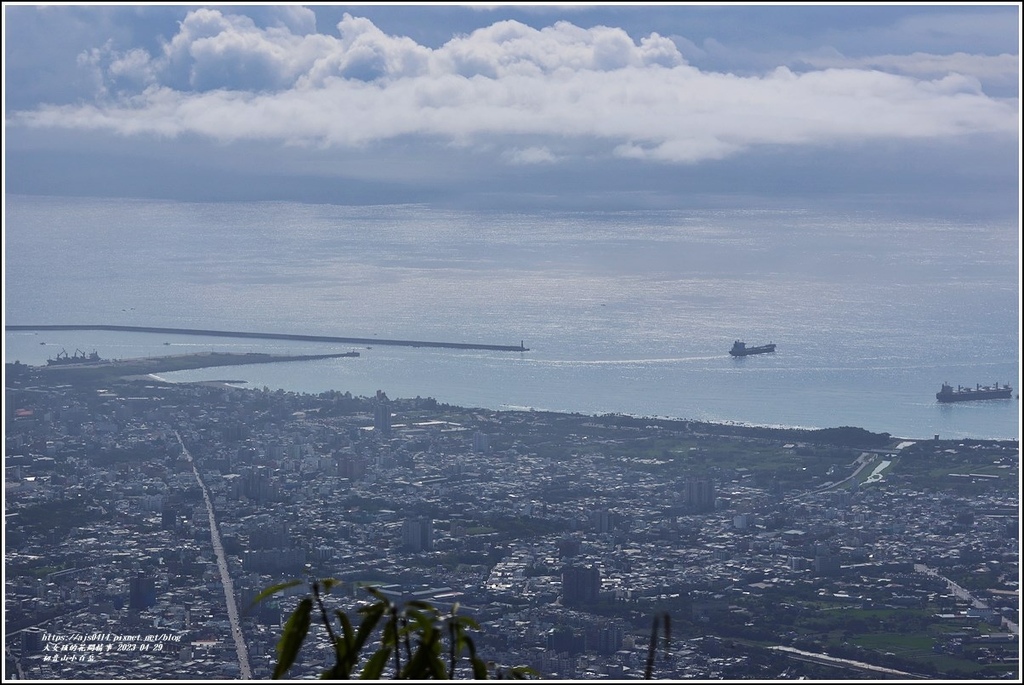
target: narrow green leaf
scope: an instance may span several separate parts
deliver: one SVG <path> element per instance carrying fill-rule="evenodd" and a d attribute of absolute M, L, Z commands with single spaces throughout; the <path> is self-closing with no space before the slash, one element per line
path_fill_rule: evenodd
<path fill-rule="evenodd" d="M 476 620 L 469 616 L 465 615 L 460 615 L 454 619 L 465 629 L 480 630 L 479 624 Z"/>
<path fill-rule="evenodd" d="M 539 676 L 538 672 L 532 668 L 524 666 L 518 666 L 510 669 L 510 673 L 511 679 L 521 680 Z"/>
<path fill-rule="evenodd" d="M 428 613 L 437 614 L 438 610 L 434 606 L 427 602 L 422 600 L 410 600 L 404 604 L 407 607 L 424 611 Z"/>
<path fill-rule="evenodd" d="M 348 648 L 351 649 L 354 642 L 353 628 L 350 620 L 344 612 L 340 610 L 335 610 L 335 613 L 342 627 L 342 638 L 345 642 Z"/>
<path fill-rule="evenodd" d="M 361 651 L 363 646 L 374 630 L 382 617 L 384 612 L 384 607 L 379 607 L 379 609 L 366 614 L 358 630 L 352 647 L 353 651 L 357 652 Z"/>
<path fill-rule="evenodd" d="M 331 622 L 324 604 L 319 581 L 314 581 L 312 586 L 313 592 L 321 618 L 324 627 L 328 635 L 329 641 L 334 647 L 336 662 L 340 661 L 341 657 L 341 650 L 343 645 L 335 633 L 332 627 Z"/>
<path fill-rule="evenodd" d="M 384 647 L 379 650 L 368 660 L 361 673 L 360 679 L 371 680 L 378 680 L 390 656 L 390 648 Z"/>
<path fill-rule="evenodd" d="M 452 680 L 455 676 L 455 671 L 457 656 L 461 650 L 461 642 L 458 629 L 457 630 L 455 621 L 449 620 L 447 624 L 449 644 L 449 667 L 448 678 Z"/>
<path fill-rule="evenodd" d="M 390 604 L 390 602 L 380 591 L 377 587 L 373 586 L 365 586 L 366 591 L 372 596 L 385 603 Z"/>
<path fill-rule="evenodd" d="M 399 622 L 396 606 L 391 606 L 389 618 L 385 631 L 385 636 L 389 636 L 395 645 L 394 658 L 394 670 L 397 676 L 401 671 L 400 663 L 401 659 L 400 649 Z M 405 647 L 407 660 L 411 658 L 410 653 L 408 637 L 406 632 Z M 407 625 L 407 620 L 403 617 L 402 621 L 403 625 Z"/>
<path fill-rule="evenodd" d="M 488 672 L 486 662 L 482 659 L 476 656 L 471 656 L 470 660 L 472 667 L 474 679 L 479 680 L 484 680 L 488 679 Z"/>
<path fill-rule="evenodd" d="M 436 678 L 445 679 L 445 671 L 443 663 L 438 656 L 439 649 L 435 649 L 440 646 L 438 641 L 439 633 L 435 632 L 418 645 L 417 649 L 401 672 L 401 678 L 415 680 Z"/>
<path fill-rule="evenodd" d="M 248 609 L 250 609 L 267 597 L 280 591 L 303 583 L 305 581 L 299 580 L 292 580 L 277 584 L 263 590 L 249 605 Z"/>
<path fill-rule="evenodd" d="M 345 680 L 349 678 L 344 672 L 340 664 L 336 663 L 333 667 L 323 672 L 318 678 L 322 680 Z"/>
<path fill-rule="evenodd" d="M 419 611 L 409 609 L 406 613 L 406 617 L 411 620 L 414 625 L 413 632 L 423 632 L 433 630 L 437 619 L 433 616 L 426 615 Z"/>
<path fill-rule="evenodd" d="M 324 594 L 329 594 L 334 587 L 339 586 L 344 584 L 344 581 L 338 579 L 332 578 L 324 578 L 319 581 Z"/>
<path fill-rule="evenodd" d="M 298 606 L 289 618 L 284 628 L 282 636 L 277 644 L 278 661 L 273 673 L 273 679 L 280 679 L 292 665 L 307 634 L 310 624 L 313 601 L 309 596 L 301 600 Z"/>

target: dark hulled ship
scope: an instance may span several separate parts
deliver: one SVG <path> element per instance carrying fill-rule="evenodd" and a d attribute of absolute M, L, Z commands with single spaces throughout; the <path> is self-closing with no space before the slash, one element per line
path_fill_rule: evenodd
<path fill-rule="evenodd" d="M 1001 385 L 983 386 L 979 384 L 974 388 L 957 386 L 955 390 L 947 383 L 943 383 L 941 389 L 936 395 L 936 399 L 940 402 L 952 402 L 988 399 L 1003 399 L 1010 398 L 1012 394 L 1012 388 L 1007 384 Z"/>
<path fill-rule="evenodd" d="M 74 355 L 69 355 L 63 350 L 53 358 L 47 360 L 47 366 L 54 366 L 78 364 L 103 361 L 96 350 L 86 356 L 86 353 L 80 350 L 76 350 Z"/>
<path fill-rule="evenodd" d="M 736 339 L 732 348 L 730 349 L 729 354 L 733 356 L 744 356 L 774 352 L 777 345 L 771 343 L 764 345 L 751 347 L 747 347 L 745 343 Z"/>

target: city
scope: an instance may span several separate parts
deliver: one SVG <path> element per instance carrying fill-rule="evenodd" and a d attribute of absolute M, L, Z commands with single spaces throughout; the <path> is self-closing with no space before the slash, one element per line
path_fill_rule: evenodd
<path fill-rule="evenodd" d="M 763 429 L 630 417 L 485 410 L 448 406 L 430 398 L 355 397 L 342 391 L 314 395 L 236 387 L 220 382 L 174 385 L 144 380 L 48 385 L 27 366 L 8 364 L 5 420 L 5 672 L 8 678 L 45 679 L 270 678 L 284 621 L 308 586 L 303 584 L 254 604 L 263 589 L 290 579 L 337 578 L 345 584 L 330 596 L 331 606 L 351 613 L 368 598 L 360 586 L 371 584 L 397 603 L 415 599 L 474 617 L 483 627 L 476 641 L 487 660 L 509 667 L 524 665 L 551 679 L 640 678 L 644 671 L 653 616 L 672 616 L 672 645 L 655 663 L 655 678 L 1008 678 L 1019 677 L 1019 470 L 1017 441 L 898 440 L 856 429 L 809 431 Z M 288 677 L 317 677 L 333 656 L 316 624 Z"/>
<path fill-rule="evenodd" d="M 851 681 L 856 680 L 1020 681 L 1021 3 L 396 3 L 4 3 L 4 679 L 35 681 L 480 678 L 545 680 Z"/>

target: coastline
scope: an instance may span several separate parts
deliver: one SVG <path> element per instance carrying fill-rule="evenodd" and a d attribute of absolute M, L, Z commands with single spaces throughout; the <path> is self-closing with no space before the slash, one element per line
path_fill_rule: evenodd
<path fill-rule="evenodd" d="M 596 393 L 574 397 L 583 391 L 575 386 L 575 374 L 561 371 L 571 365 L 554 366 L 550 375 L 545 359 L 524 363 L 517 358 L 497 370 L 514 369 L 516 403 L 490 383 L 467 385 L 451 380 L 467 372 L 479 380 L 489 379 L 496 368 L 487 356 L 481 365 L 475 356 L 386 348 L 364 353 L 354 364 L 323 362 L 275 367 L 273 361 L 302 361 L 349 354 L 293 354 L 300 352 L 320 352 L 315 344 L 306 350 L 271 349 L 266 355 L 225 352 L 217 356 L 205 342 L 186 342 L 167 349 L 158 337 L 155 343 L 139 344 L 134 336 L 125 336 L 126 344 L 116 337 L 88 337 L 44 342 L 30 333 L 8 333 L 7 359 L 25 359 L 51 382 L 107 382 L 102 378 L 159 373 L 160 378 L 144 378 L 147 382 L 204 383 L 225 378 L 203 370 L 212 366 L 247 365 L 231 378 L 245 380 L 247 384 L 224 384 L 230 387 L 279 389 L 306 395 L 336 390 L 369 396 L 380 387 L 399 397 L 430 396 L 448 404 L 499 411 L 524 409 L 531 411 L 593 415 L 613 414 L 678 421 L 689 421 L 758 430 L 815 430 L 840 425 L 860 426 L 909 440 L 932 440 L 936 434 L 944 440 L 1020 440 L 1018 399 L 949 405 L 935 404 L 932 388 L 922 388 L 919 396 L 900 387 L 901 394 L 888 397 L 900 419 L 915 412 L 914 420 L 878 420 L 859 405 L 835 403 L 832 392 L 810 393 L 809 406 L 829 407 L 829 411 L 806 410 L 795 404 L 785 411 L 744 411 L 760 390 L 756 376 L 750 380 L 756 385 L 716 390 L 707 403 L 691 401 L 649 402 L 635 394 L 608 391 L 595 403 Z M 160 364 L 102 372 L 87 364 L 46 368 L 45 360 L 57 344 L 103 351 L 134 353 L 133 359 L 117 359 L 120 364 L 160 358 Z M 546 391 L 552 377 L 573 385 L 558 393 Z M 740 393 L 738 405 L 723 406 L 720 399 L 729 393 Z M 192 349 L 186 354 L 166 355 L 183 347 Z M 167 360 L 189 359 L 197 362 L 170 364 Z M 985 417 L 1000 416 L 1001 427 Z M 544 378 L 536 376 L 535 367 L 543 370 Z M 408 373 L 396 373 L 412 363 Z M 213 363 L 215 357 L 232 362 Z M 429 365 L 418 366 L 424 356 Z M 244 350 L 248 345 L 233 345 Z M 197 349 L 212 351 L 191 353 Z"/>
<path fill-rule="evenodd" d="M 30 379 L 37 381 L 93 385 L 99 383 L 107 384 L 118 381 L 160 383 L 171 385 L 199 385 L 249 391 L 255 388 L 239 388 L 248 381 L 237 379 L 208 379 L 193 381 L 170 381 L 157 375 L 164 372 L 290 361 L 352 357 L 353 352 L 315 355 L 280 355 L 250 352 L 246 353 L 200 352 L 187 354 L 80 363 L 63 366 L 30 366 L 22 364 L 7 364 L 8 377 L 16 381 Z M 919 438 L 896 436 L 883 432 L 879 433 L 848 425 L 824 428 L 793 427 L 735 422 L 720 422 L 660 416 L 643 416 L 619 413 L 591 414 L 540 409 L 529 407 L 517 407 L 504 410 L 494 410 L 570 417 L 575 416 L 616 425 L 626 429 L 662 428 L 723 437 L 727 436 L 753 440 L 768 439 L 789 442 L 821 442 L 886 453 L 919 442 L 949 442 L 934 436 Z M 1019 444 L 1017 439 L 980 439 L 960 438 L 953 441 L 977 444 Z M 475 408 L 448 405 L 468 410 Z"/>

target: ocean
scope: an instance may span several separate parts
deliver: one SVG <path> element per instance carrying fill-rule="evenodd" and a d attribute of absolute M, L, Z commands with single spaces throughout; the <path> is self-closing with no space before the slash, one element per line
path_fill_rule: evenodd
<path fill-rule="evenodd" d="M 333 389 L 368 396 L 381 389 L 391 397 L 432 397 L 443 403 L 500 410 L 528 408 L 588 414 L 616 413 L 756 425 L 814 428 L 855 426 L 900 437 L 1006 439 L 1020 434 L 1020 239 L 1018 218 L 994 212 L 912 208 L 888 197 L 785 199 L 703 197 L 680 209 L 608 211 L 494 211 L 414 205 L 348 206 L 278 202 L 216 203 L 7 195 L 5 225 L 5 323 L 133 325 L 527 346 L 525 353 L 86 331 L 5 333 L 4 360 L 40 365 L 63 349 L 117 358 L 203 350 L 314 353 L 359 349 L 360 357 L 164 373 L 166 380 L 236 379 L 260 387 L 315 393 Z M 1013 399 L 943 405 L 934 400 L 942 382 L 965 385 L 1011 383 Z M 727 352 L 737 338 L 753 345 L 774 342 L 776 353 L 735 359 Z"/>

